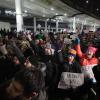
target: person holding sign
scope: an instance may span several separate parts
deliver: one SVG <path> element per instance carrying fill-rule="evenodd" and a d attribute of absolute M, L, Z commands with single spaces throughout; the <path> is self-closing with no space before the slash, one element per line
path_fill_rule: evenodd
<path fill-rule="evenodd" d="M 78 62 L 75 60 L 76 52 L 74 49 L 71 49 L 68 51 L 68 55 L 65 59 L 64 63 L 63 64 L 62 71 L 59 83 L 58 84 L 58 90 L 60 93 L 62 97 L 61 96 L 61 100 L 65 100 L 65 98 L 70 98 L 72 100 L 73 100 L 73 99 L 75 95 L 75 91 L 76 89 L 84 84 L 84 77 L 82 73 L 81 72 L 81 68 Z"/>

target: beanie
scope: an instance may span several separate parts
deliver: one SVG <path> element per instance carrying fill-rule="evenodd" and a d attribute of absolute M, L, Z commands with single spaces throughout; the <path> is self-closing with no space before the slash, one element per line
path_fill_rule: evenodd
<path fill-rule="evenodd" d="M 97 50 L 97 48 L 93 47 L 88 47 L 88 49 L 87 50 L 94 53 L 95 54 Z"/>
<path fill-rule="evenodd" d="M 72 49 L 71 49 L 67 52 L 70 54 L 74 56 L 76 56 L 76 50 Z"/>

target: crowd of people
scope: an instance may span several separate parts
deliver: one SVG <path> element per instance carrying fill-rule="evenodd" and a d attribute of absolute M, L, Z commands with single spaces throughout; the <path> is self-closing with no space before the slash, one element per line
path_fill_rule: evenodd
<path fill-rule="evenodd" d="M 100 84 L 100 78 L 99 80 L 100 70 L 99 66 L 100 62 L 100 49 L 99 45 L 100 39 L 100 33 L 98 32 L 91 32 L 82 34 L 72 33 L 63 32 L 55 34 L 51 32 L 49 33 L 48 33 L 41 31 L 34 34 L 30 31 L 31 32 L 19 32 L 19 33 L 2 30 L 0 32 L 0 87 L 0 100 L 99 100 L 100 98 Z"/>

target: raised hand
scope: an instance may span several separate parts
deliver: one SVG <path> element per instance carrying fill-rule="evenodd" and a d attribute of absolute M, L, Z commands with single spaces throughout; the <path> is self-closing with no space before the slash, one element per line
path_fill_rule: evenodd
<path fill-rule="evenodd" d="M 80 39 L 78 38 L 76 38 L 74 42 L 76 44 L 80 44 Z"/>

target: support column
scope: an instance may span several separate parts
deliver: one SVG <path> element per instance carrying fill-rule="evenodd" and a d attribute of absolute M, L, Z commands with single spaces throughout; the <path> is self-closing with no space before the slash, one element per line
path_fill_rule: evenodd
<path fill-rule="evenodd" d="M 76 18 L 74 16 L 73 21 L 73 33 L 77 32 L 76 31 Z"/>
<path fill-rule="evenodd" d="M 22 8 L 22 0 L 15 0 L 16 13 L 16 20 L 17 28 L 17 32 L 19 32 L 23 30 L 23 21 Z"/>
<path fill-rule="evenodd" d="M 83 29 L 85 24 L 86 26 L 87 23 L 85 19 L 83 22 L 82 20 L 81 32 Z"/>
<path fill-rule="evenodd" d="M 45 20 L 45 30 L 47 33 L 47 20 Z"/>
<path fill-rule="evenodd" d="M 96 29 L 96 24 L 94 24 L 93 26 L 93 30 L 95 33 Z"/>
<path fill-rule="evenodd" d="M 34 17 L 34 34 L 36 31 L 36 17 Z"/>
<path fill-rule="evenodd" d="M 83 20 L 81 24 L 81 28 L 80 35 L 82 33 L 84 26 L 84 21 Z"/>
<path fill-rule="evenodd" d="M 57 19 L 56 24 L 56 32 L 58 32 L 58 27 L 59 23 Z"/>

